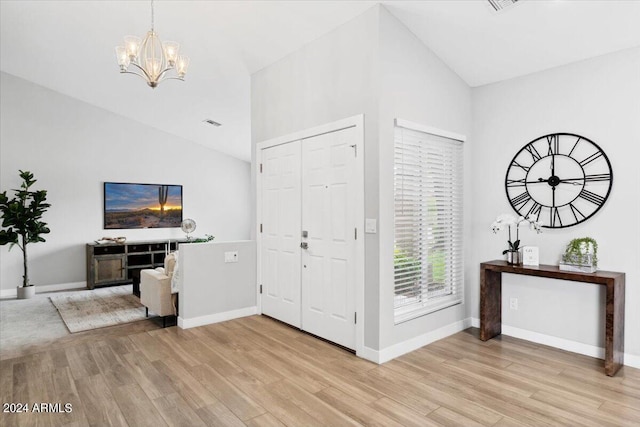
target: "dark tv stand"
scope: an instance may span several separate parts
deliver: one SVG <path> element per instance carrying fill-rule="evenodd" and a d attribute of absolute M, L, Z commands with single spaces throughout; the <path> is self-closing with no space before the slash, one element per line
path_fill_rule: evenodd
<path fill-rule="evenodd" d="M 163 240 L 134 241 L 122 243 L 108 243 L 104 244 L 90 243 L 86 245 L 87 288 L 92 290 L 96 287 L 129 284 L 133 284 L 133 293 L 139 297 L 140 271 L 144 269 L 152 269 L 163 266 L 166 251 L 175 251 L 180 243 L 186 243 L 187 239 L 167 239 Z"/>

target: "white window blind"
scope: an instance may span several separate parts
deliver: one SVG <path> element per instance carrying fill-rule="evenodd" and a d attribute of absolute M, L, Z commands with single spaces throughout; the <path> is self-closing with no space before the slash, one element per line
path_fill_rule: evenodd
<path fill-rule="evenodd" d="M 394 245 L 394 320 L 397 324 L 462 302 L 463 290 L 463 153 L 461 141 L 396 125 L 394 147 L 395 238 Z"/>

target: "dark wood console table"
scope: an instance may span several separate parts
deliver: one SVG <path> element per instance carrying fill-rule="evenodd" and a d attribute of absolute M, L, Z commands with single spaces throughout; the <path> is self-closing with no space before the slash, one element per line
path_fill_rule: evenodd
<path fill-rule="evenodd" d="M 501 334 L 501 310 L 502 306 L 501 289 L 502 285 L 501 278 L 502 273 L 507 273 L 566 280 L 606 286 L 605 346 L 605 373 L 609 376 L 614 376 L 624 363 L 624 322 L 625 300 L 625 273 L 606 271 L 598 271 L 594 273 L 585 273 L 562 271 L 556 266 L 549 265 L 527 266 L 508 265 L 506 261 L 495 260 L 480 264 L 480 339 L 486 341 Z"/>
<path fill-rule="evenodd" d="M 133 294 L 140 296 L 139 286 L 140 280 L 140 270 L 145 269 L 151 269 L 163 266 L 166 253 L 178 249 L 178 244 L 188 242 L 185 239 L 130 241 L 123 243 L 108 243 L 102 244 L 92 243 L 86 244 L 87 286 L 88 290 L 100 286 L 108 286 L 133 283 Z"/>

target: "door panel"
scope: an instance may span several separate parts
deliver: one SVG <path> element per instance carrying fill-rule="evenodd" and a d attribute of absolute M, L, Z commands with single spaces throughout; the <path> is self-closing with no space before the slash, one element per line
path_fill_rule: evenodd
<path fill-rule="evenodd" d="M 355 163 L 355 129 L 350 128 L 302 140 L 302 230 L 308 231 L 308 238 L 302 239 L 308 243 L 308 249 L 302 251 L 302 329 L 349 348 L 355 348 L 355 325 L 354 321 L 355 307 L 355 210 L 354 205 L 356 198 L 354 183 Z"/>
<path fill-rule="evenodd" d="M 263 313 L 297 327 L 301 327 L 300 296 L 300 232 L 301 228 L 300 165 L 300 141 L 268 148 L 262 151 L 263 160 L 262 183 L 262 243 L 261 247 L 262 261 L 262 280 L 263 292 L 261 300 Z"/>

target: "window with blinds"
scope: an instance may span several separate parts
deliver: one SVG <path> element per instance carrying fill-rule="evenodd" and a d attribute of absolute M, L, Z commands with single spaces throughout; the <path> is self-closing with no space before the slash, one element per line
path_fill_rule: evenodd
<path fill-rule="evenodd" d="M 394 320 L 397 324 L 462 302 L 463 290 L 463 158 L 462 141 L 401 126 L 398 122 L 395 129 L 394 156 L 395 234 L 394 249 Z"/>

